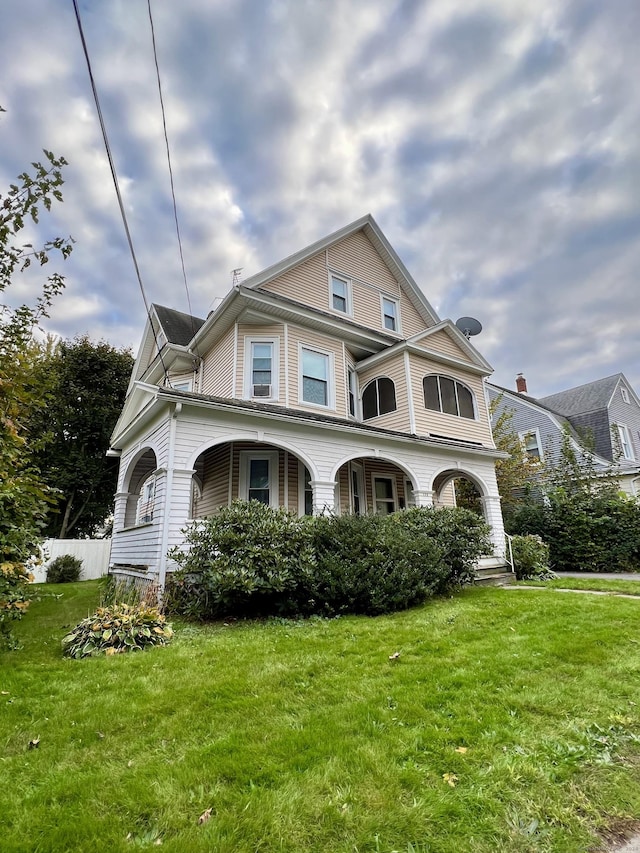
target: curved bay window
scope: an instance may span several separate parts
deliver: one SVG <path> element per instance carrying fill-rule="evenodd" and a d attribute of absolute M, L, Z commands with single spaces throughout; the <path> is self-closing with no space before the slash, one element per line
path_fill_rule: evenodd
<path fill-rule="evenodd" d="M 469 419 L 476 419 L 473 394 L 466 386 L 457 381 L 445 376 L 433 374 L 424 377 L 423 384 L 425 407 L 431 410 Z"/>
<path fill-rule="evenodd" d="M 396 401 L 395 386 L 392 380 L 387 377 L 379 377 L 370 382 L 365 388 L 363 392 L 362 399 L 363 419 L 365 420 L 397 410 Z"/>

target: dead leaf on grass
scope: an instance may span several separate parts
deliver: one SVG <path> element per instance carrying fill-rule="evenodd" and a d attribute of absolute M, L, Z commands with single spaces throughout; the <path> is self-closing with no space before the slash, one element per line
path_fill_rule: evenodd
<path fill-rule="evenodd" d="M 208 822 L 212 815 L 212 808 L 208 808 L 201 814 L 198 820 L 198 825 L 202 825 Z"/>
<path fill-rule="evenodd" d="M 460 746 L 455 749 L 455 751 L 458 753 L 463 754 L 467 752 L 468 750 L 468 748 L 466 747 Z"/>
<path fill-rule="evenodd" d="M 398 651 L 397 651 L 390 655 L 389 656 L 389 660 L 398 660 L 400 656 L 400 652 Z"/>
<path fill-rule="evenodd" d="M 451 787 L 455 787 L 458 780 L 457 774 L 449 773 L 444 773 L 442 776 L 443 780 Z"/>
<path fill-rule="evenodd" d="M 39 737 L 30 740 L 28 746 L 29 749 L 34 749 L 38 748 L 40 741 L 40 736 L 37 736 Z"/>

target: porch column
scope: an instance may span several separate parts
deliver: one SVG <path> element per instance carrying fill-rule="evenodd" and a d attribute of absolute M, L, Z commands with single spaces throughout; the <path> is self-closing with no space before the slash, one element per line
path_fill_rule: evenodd
<path fill-rule="evenodd" d="M 501 510 L 501 500 L 499 495 L 486 495 L 481 497 L 485 520 L 490 525 L 491 529 L 490 537 L 493 545 L 495 555 L 501 557 L 505 556 L 506 547 L 503 520 Z"/>
<path fill-rule="evenodd" d="M 128 503 L 131 494 L 127 492 L 118 492 L 115 496 L 114 512 L 113 531 L 117 531 L 124 528 L 127 513 Z"/>
<path fill-rule="evenodd" d="M 313 480 L 310 482 L 313 492 L 313 515 L 319 515 L 326 511 L 333 512 L 335 509 L 335 496 L 336 482 L 332 480 L 330 481 Z"/>
<path fill-rule="evenodd" d="M 413 491 L 414 498 L 416 507 L 434 507 L 434 490 L 418 489 Z"/>

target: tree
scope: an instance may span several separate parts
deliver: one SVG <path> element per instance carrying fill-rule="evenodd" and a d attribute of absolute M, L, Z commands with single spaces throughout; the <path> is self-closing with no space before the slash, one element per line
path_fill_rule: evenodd
<path fill-rule="evenodd" d="M 58 494 L 58 506 L 48 512 L 46 535 L 56 538 L 93 535 L 105 522 L 112 508 L 117 479 L 117 460 L 106 457 L 110 436 L 123 404 L 134 360 L 128 350 L 120 350 L 103 341 L 94 344 L 87 336 L 80 336 L 71 341 L 63 341 L 56 346 L 48 362 L 52 391 L 47 408 L 35 415 L 34 428 L 46 436 L 34 455 L 34 461 L 40 470 L 45 483 Z"/>
<path fill-rule="evenodd" d="M 64 279 L 57 271 L 47 278 L 34 305 L 24 304 L 14 309 L 0 302 L 0 642 L 10 642 L 9 623 L 20 617 L 28 604 L 29 561 L 36 555 L 51 493 L 40 477 L 27 451 L 31 437 L 28 425 L 35 411 L 46 404 L 47 385 L 34 380 L 43 349 L 33 342 L 33 331 L 43 317 L 47 316 L 53 299 L 64 288 Z M 17 237 L 27 224 L 38 223 L 41 209 L 50 210 L 54 200 L 61 203 L 62 168 L 67 162 L 45 150 L 46 166 L 39 162 L 32 163 L 33 173 L 23 172 L 4 196 L 0 195 L 0 293 L 2 297 L 17 273 L 23 273 L 34 263 L 44 266 L 54 252 L 66 259 L 72 251 L 72 239 L 57 238 L 44 242 L 39 249 L 31 243 L 19 243 Z"/>

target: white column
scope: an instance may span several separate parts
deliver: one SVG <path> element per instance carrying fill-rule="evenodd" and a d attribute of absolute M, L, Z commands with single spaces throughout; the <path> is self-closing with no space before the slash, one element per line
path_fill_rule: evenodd
<path fill-rule="evenodd" d="M 425 489 L 414 489 L 413 494 L 416 507 L 430 507 L 434 506 L 434 491 Z"/>
<path fill-rule="evenodd" d="M 491 529 L 490 537 L 493 545 L 495 556 L 505 557 L 505 538 L 503 520 L 501 510 L 501 500 L 499 495 L 486 495 L 481 498 L 486 522 L 490 525 Z"/>
<path fill-rule="evenodd" d="M 326 511 L 334 512 L 335 508 L 335 496 L 336 482 L 333 480 L 328 481 L 312 480 L 310 484 L 313 491 L 313 515 L 319 515 Z"/>

